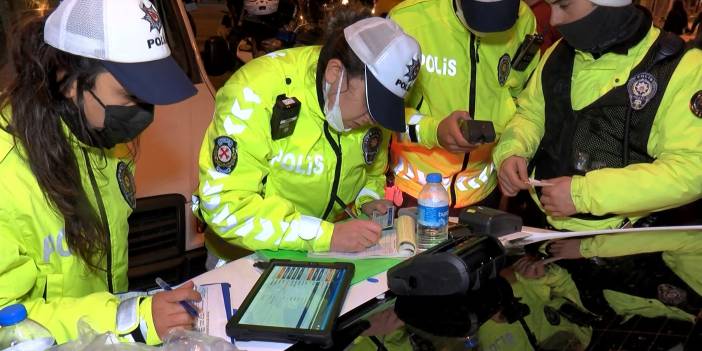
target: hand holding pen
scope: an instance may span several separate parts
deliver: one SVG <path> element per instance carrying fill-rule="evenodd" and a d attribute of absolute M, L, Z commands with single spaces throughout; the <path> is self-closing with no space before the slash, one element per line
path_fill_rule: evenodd
<path fill-rule="evenodd" d="M 151 315 L 156 332 L 161 339 L 165 338 L 169 331 L 175 328 L 192 329 L 194 323 L 197 319 L 198 312 L 196 308 L 187 301 L 201 301 L 201 295 L 194 288 L 194 283 L 190 281 L 175 289 L 169 290 L 164 288 L 164 291 L 156 294 L 152 297 Z M 143 318 L 148 318 L 148 314 L 140 310 L 140 316 Z M 183 303 L 189 305 L 189 307 L 184 307 Z M 142 299 L 142 308 L 144 303 Z"/>

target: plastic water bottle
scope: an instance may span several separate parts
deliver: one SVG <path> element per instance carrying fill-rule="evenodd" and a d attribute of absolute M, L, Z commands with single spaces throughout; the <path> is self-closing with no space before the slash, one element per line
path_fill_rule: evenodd
<path fill-rule="evenodd" d="M 449 197 L 448 193 L 442 184 L 442 176 L 437 173 L 431 173 L 426 177 L 427 182 L 420 193 L 418 200 L 417 226 L 418 242 L 418 248 L 422 251 L 432 247 L 444 241 L 448 238 Z"/>
<path fill-rule="evenodd" d="M 55 341 L 50 332 L 37 322 L 27 318 L 27 311 L 23 304 L 14 304 L 0 310 L 0 350 L 5 351 L 43 351 L 54 345 Z"/>

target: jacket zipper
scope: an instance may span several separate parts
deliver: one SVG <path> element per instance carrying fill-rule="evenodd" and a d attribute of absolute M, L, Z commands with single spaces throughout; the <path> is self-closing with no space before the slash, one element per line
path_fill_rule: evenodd
<path fill-rule="evenodd" d="M 113 283 L 112 264 L 111 237 L 109 225 L 103 200 L 95 179 L 91 164 L 86 150 L 82 149 L 93 191 L 95 195 L 104 231 L 107 237 L 107 241 L 108 245 L 106 255 L 106 263 L 107 265 L 106 270 L 108 287 L 109 293 L 114 293 Z"/>
<path fill-rule="evenodd" d="M 470 50 L 469 54 L 470 58 L 470 79 L 469 102 L 469 114 L 471 118 L 475 118 L 476 86 L 477 69 L 476 65 L 479 61 L 479 58 L 476 46 L 476 37 L 472 32 L 470 35 Z M 465 153 L 461 169 L 460 171 L 453 175 L 450 186 L 450 206 L 454 207 L 456 203 L 456 192 L 455 185 L 458 175 L 466 169 L 468 164 L 470 153 Z M 478 47 L 480 43 L 478 38 Z"/>
<path fill-rule="evenodd" d="M 342 161 L 342 153 L 340 143 L 340 137 L 337 133 L 338 145 L 334 140 L 329 130 L 329 124 L 325 119 L 323 129 L 324 127 L 324 133 L 327 140 L 335 153 L 336 159 L 335 172 L 328 204 L 327 205 L 321 220 L 325 220 L 332 210 L 337 198 L 337 193 L 339 185 Z"/>

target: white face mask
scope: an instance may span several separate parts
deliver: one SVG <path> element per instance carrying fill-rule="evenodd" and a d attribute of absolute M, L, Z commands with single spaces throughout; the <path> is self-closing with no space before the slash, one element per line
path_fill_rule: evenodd
<path fill-rule="evenodd" d="M 328 93 L 331 88 L 331 84 L 325 81 L 323 94 L 325 102 L 324 107 L 324 112 L 326 120 L 332 128 L 338 132 L 347 132 L 351 130 L 351 128 L 345 128 L 342 117 L 340 106 L 340 90 L 343 80 L 344 70 L 342 69 L 341 73 L 341 77 L 337 89 L 334 104 L 330 109 L 328 106 Z"/>

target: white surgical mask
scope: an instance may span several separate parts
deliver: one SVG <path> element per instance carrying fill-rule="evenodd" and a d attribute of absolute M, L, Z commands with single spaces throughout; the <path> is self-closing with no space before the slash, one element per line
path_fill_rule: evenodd
<path fill-rule="evenodd" d="M 340 90 L 343 82 L 344 70 L 343 68 L 341 72 L 341 77 L 337 89 L 334 104 L 330 109 L 328 106 L 328 93 L 331 88 L 331 84 L 325 81 L 323 94 L 325 102 L 324 105 L 324 112 L 326 120 L 332 128 L 338 132 L 347 132 L 351 130 L 351 128 L 345 128 L 342 117 L 340 106 Z"/>

